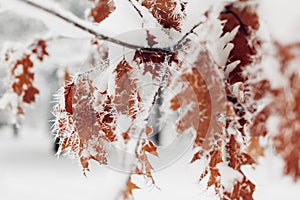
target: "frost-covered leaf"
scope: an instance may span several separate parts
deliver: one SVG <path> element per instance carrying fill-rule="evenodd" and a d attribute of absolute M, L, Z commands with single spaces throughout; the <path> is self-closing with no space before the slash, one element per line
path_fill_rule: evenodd
<path fill-rule="evenodd" d="M 180 1 L 174 0 L 142 0 L 142 5 L 148 9 L 150 11 L 154 18 L 156 18 L 159 24 L 161 24 L 164 28 L 168 28 L 168 29 L 172 28 L 178 31 L 181 31 L 181 22 L 185 15 L 185 5 L 186 3 Z"/>
<path fill-rule="evenodd" d="M 95 5 L 91 10 L 90 12 L 90 16 L 92 17 L 95 22 L 99 23 L 108 17 L 115 9 L 115 7 L 114 0 L 96 0 Z"/>
<path fill-rule="evenodd" d="M 223 34 L 230 32 L 234 29 L 238 27 L 238 30 L 234 38 L 231 42 L 234 46 L 229 55 L 227 64 L 231 63 L 235 61 L 239 61 L 238 65 L 231 71 L 228 78 L 230 83 L 232 84 L 240 81 L 243 82 L 247 79 L 242 73 L 245 67 L 251 64 L 253 60 L 253 56 L 257 55 L 257 47 L 260 46 L 260 41 L 253 36 L 253 32 L 258 30 L 259 26 L 259 22 L 255 4 L 253 5 L 249 4 L 238 6 L 240 5 L 235 6 L 235 4 L 230 4 L 225 7 L 224 13 L 223 11 L 219 16 L 220 20 L 224 20 Z"/>
<path fill-rule="evenodd" d="M 208 127 L 210 122 L 211 116 L 211 101 L 208 89 L 206 84 L 202 76 L 196 68 L 192 68 L 191 72 L 184 73 L 182 76 L 183 80 L 188 82 L 189 86 L 184 90 L 174 97 L 171 101 L 171 109 L 176 110 L 182 107 L 187 105 L 192 104 L 192 106 L 182 118 L 177 122 L 177 128 L 178 132 L 182 132 L 188 128 L 192 127 L 197 131 L 197 135 L 196 142 L 202 143 L 208 131 Z"/>
<path fill-rule="evenodd" d="M 115 70 L 116 74 L 116 95 L 113 101 L 116 106 L 117 112 L 128 115 L 133 119 L 137 118 L 136 117 L 136 112 L 139 112 L 136 108 L 136 103 L 138 103 L 134 101 L 141 101 L 138 93 L 137 86 L 135 82 L 136 80 L 130 76 L 133 70 L 133 67 L 128 64 L 126 60 L 123 59 L 117 66 Z"/>
<path fill-rule="evenodd" d="M 245 152 L 242 152 L 241 147 L 237 140 L 236 141 L 235 136 L 231 135 L 229 142 L 226 144 L 226 148 L 229 156 L 229 166 L 234 169 L 240 172 L 243 176 L 243 177 L 242 181 L 240 181 L 236 182 L 232 191 L 225 191 L 224 195 L 225 195 L 224 199 L 228 199 L 226 198 L 233 199 L 253 199 L 253 194 L 255 190 L 255 186 L 245 175 L 240 168 L 244 165 L 250 165 L 255 163 L 255 162 L 252 157 Z"/>
<path fill-rule="evenodd" d="M 108 142 L 112 142 L 116 140 L 114 133 L 115 127 L 115 123 L 111 107 L 111 101 L 108 95 L 104 92 L 100 92 L 92 85 L 92 81 L 88 79 L 88 77 L 82 75 L 68 85 L 64 87 L 64 103 L 57 105 L 55 112 L 57 122 L 57 135 L 61 140 L 61 150 L 68 150 L 70 154 L 79 157 L 82 165 L 85 170 L 87 170 L 89 165 L 89 160 L 95 160 L 102 164 L 107 164 L 107 157 L 106 145 Z M 95 107 L 96 100 L 94 95 L 98 95 L 97 111 Z"/>

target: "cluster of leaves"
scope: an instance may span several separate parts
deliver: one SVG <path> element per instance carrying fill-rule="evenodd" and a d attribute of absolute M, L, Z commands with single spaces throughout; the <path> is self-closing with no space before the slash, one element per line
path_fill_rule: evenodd
<path fill-rule="evenodd" d="M 176 30 L 177 31 L 181 31 L 181 26 L 180 22 L 181 22 L 185 15 L 185 8 L 186 2 L 177 1 L 171 0 L 143 0 L 142 2 L 142 6 L 146 7 L 151 13 L 153 16 L 158 22 L 160 24 L 165 28 L 169 29 L 172 28 Z"/>
<path fill-rule="evenodd" d="M 298 152 L 299 148 L 299 128 L 297 124 L 299 124 L 299 114 L 300 114 L 298 106 L 300 90 L 299 85 L 299 71 L 294 66 L 299 65 L 299 49 L 300 45 L 297 43 L 289 45 L 281 45 L 275 42 L 273 46 L 276 53 L 272 56 L 276 57 L 279 67 L 279 72 L 286 81 L 282 86 L 275 88 L 271 88 L 272 80 L 265 79 L 261 81 L 253 86 L 257 92 L 254 94 L 256 99 L 262 99 L 270 97 L 270 102 L 255 116 L 251 130 L 251 134 L 258 136 L 266 136 L 268 133 L 267 121 L 272 117 L 278 117 L 280 120 L 277 125 L 277 132 L 269 136 L 273 140 L 273 144 L 277 153 L 282 156 L 285 163 L 285 173 L 291 175 L 296 182 L 300 177 L 299 156 Z"/>
<path fill-rule="evenodd" d="M 185 16 L 185 8 L 187 3 L 180 0 L 145 0 L 139 1 L 137 0 L 138 5 L 146 7 L 152 15 L 163 28 L 169 29 L 173 29 L 177 31 L 181 31 L 181 22 Z M 89 15 L 93 21 L 99 23 L 108 17 L 111 13 L 115 11 L 115 5 L 114 0 L 91 0 L 94 4 L 94 7 L 90 11 Z M 141 12 L 136 6 L 135 8 L 139 13 L 142 16 Z M 133 6 L 135 4 L 130 0 Z"/>
<path fill-rule="evenodd" d="M 34 84 L 34 77 L 35 75 L 33 70 L 34 62 L 42 62 L 46 56 L 48 56 L 46 40 L 36 40 L 33 44 L 29 45 L 29 49 L 24 52 L 18 52 L 17 50 L 9 49 L 5 54 L 5 62 L 12 66 L 10 73 L 11 78 L 11 88 L 13 93 L 17 94 L 18 98 L 18 102 L 15 109 L 13 105 L 9 105 L 13 110 L 17 110 L 18 115 L 24 115 L 23 104 L 30 104 L 36 101 L 36 95 L 39 94 L 39 90 L 37 88 Z"/>
<path fill-rule="evenodd" d="M 61 140 L 60 152 L 69 149 L 71 153 L 80 158 L 81 163 L 84 170 L 88 169 L 88 163 L 90 159 L 95 160 L 102 164 L 106 164 L 107 162 L 106 156 L 105 143 L 114 141 L 115 139 L 113 132 L 115 125 L 111 114 L 112 108 L 107 105 L 110 101 L 109 96 L 105 94 L 105 92 L 97 94 L 99 97 L 99 106 L 102 106 L 101 111 L 96 111 L 93 105 L 95 100 L 94 91 L 95 89 L 90 80 L 86 76 L 81 76 L 76 80 L 64 87 L 64 103 L 62 108 L 58 103 L 56 111 L 58 130 L 57 135 Z"/>

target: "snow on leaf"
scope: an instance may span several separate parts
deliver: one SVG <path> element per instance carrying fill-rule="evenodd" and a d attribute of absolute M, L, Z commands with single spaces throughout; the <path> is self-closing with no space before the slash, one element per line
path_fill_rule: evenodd
<path fill-rule="evenodd" d="M 142 2 L 142 6 L 146 7 L 157 20 L 159 24 L 161 24 L 164 28 L 168 28 L 168 29 L 172 28 L 178 31 L 182 31 L 180 25 L 181 21 L 185 16 L 185 5 L 186 3 L 180 1 L 170 0 L 143 0 Z"/>
<path fill-rule="evenodd" d="M 224 99 L 224 95 L 222 91 L 223 84 L 220 81 L 216 72 L 217 67 L 209 55 L 207 51 L 200 51 L 194 63 L 191 68 L 188 68 L 182 72 L 180 79 L 176 80 L 177 84 L 181 82 L 188 85 L 184 89 L 171 99 L 170 104 L 170 109 L 179 111 L 187 108 L 187 111 L 182 113 L 176 124 L 178 133 L 180 133 L 190 128 L 196 129 L 196 137 L 194 143 L 194 147 L 201 147 L 206 149 L 210 149 L 210 142 L 211 138 L 218 138 L 222 131 L 220 124 L 217 120 L 217 116 L 223 112 L 225 112 Z M 184 69 L 184 62 L 180 64 Z"/>
<path fill-rule="evenodd" d="M 116 106 L 117 112 L 128 115 L 133 119 L 137 118 L 136 117 L 136 114 L 138 110 L 136 109 L 136 105 L 140 100 L 140 98 L 137 90 L 137 86 L 135 82 L 135 79 L 131 78 L 131 74 L 133 69 L 133 67 L 129 65 L 127 61 L 124 58 L 117 66 L 115 70 L 116 76 L 116 80 L 115 78 L 116 84 L 116 94 L 113 100 L 113 101 Z"/>
<path fill-rule="evenodd" d="M 237 6 L 230 4 L 226 6 L 224 11 L 220 14 L 219 19 L 225 21 L 223 28 L 223 35 L 227 32 L 231 32 L 235 27 L 239 26 L 237 34 L 231 42 L 234 46 L 229 55 L 227 64 L 232 63 L 235 61 L 239 61 L 239 63 L 229 74 L 228 80 L 232 84 L 238 82 L 244 82 L 248 77 L 243 76 L 242 72 L 246 66 L 252 63 L 253 59 L 252 57 L 257 54 L 257 47 L 260 46 L 260 41 L 256 38 L 253 39 L 252 36 L 254 31 L 258 30 L 259 26 L 258 16 L 256 12 L 256 6 L 251 5 Z"/>
<path fill-rule="evenodd" d="M 193 163 L 201 158 L 202 154 L 202 153 L 203 152 L 200 151 L 196 152 L 193 156 L 193 157 L 190 162 L 191 163 Z"/>
<path fill-rule="evenodd" d="M 79 134 L 79 136 L 84 144 L 86 144 L 92 135 L 95 135 L 99 133 L 100 129 L 97 125 L 97 116 L 96 112 L 93 107 L 93 92 L 91 86 L 88 82 L 82 75 L 82 79 L 80 76 L 76 82 L 76 85 L 72 101 L 72 105 L 73 113 L 74 124 L 76 127 Z"/>
<path fill-rule="evenodd" d="M 192 106 L 186 114 L 178 121 L 177 126 L 177 131 L 182 132 L 192 126 L 197 132 L 197 136 L 195 140 L 196 143 L 203 141 L 207 133 L 210 121 L 211 115 L 211 108 L 210 110 L 211 102 L 209 92 L 202 76 L 196 68 L 192 68 L 192 72 L 188 72 L 182 75 L 183 80 L 188 82 L 189 86 L 184 90 L 171 99 L 171 104 L 170 108 L 173 110 L 177 110 L 181 107 L 189 105 L 191 103 L 193 103 Z"/>
<path fill-rule="evenodd" d="M 157 147 L 155 145 L 152 141 L 148 140 L 149 141 L 143 141 L 142 144 L 142 150 L 143 152 L 147 152 L 158 157 Z"/>
<path fill-rule="evenodd" d="M 150 162 L 146 153 L 148 153 L 158 157 L 158 154 L 156 145 L 151 141 L 147 139 L 142 139 L 140 147 L 140 150 L 136 152 L 136 155 L 138 159 L 139 165 L 136 166 L 135 173 L 140 175 L 144 175 L 147 178 L 155 185 L 155 181 L 152 174 L 153 168 Z"/>
<path fill-rule="evenodd" d="M 223 162 L 222 155 L 221 146 L 222 142 L 220 141 L 211 147 L 211 148 L 208 153 L 207 157 L 209 161 L 209 162 L 204 171 L 200 176 L 200 182 L 204 177 L 209 176 L 209 179 L 207 185 L 209 187 L 214 186 L 216 193 L 219 193 L 219 191 L 222 186 L 221 187 L 220 177 L 221 175 L 219 170 L 217 167 L 218 164 L 222 162 Z M 197 157 L 193 156 L 196 158 L 194 159 L 200 159 L 198 157 L 197 154 L 195 154 Z"/>
<path fill-rule="evenodd" d="M 241 152 L 240 144 L 236 140 L 235 136 L 231 135 L 230 138 L 229 142 L 226 144 L 226 148 L 229 155 L 229 166 L 232 168 L 237 170 L 241 172 L 241 167 L 244 165 L 254 164 L 255 162 L 251 156 L 244 152 Z"/>
<path fill-rule="evenodd" d="M 244 176 L 242 180 L 243 181 L 238 181 L 234 186 L 233 190 L 230 192 L 225 191 L 225 195 L 222 199 L 222 200 L 233 199 L 253 200 L 253 194 L 255 190 L 255 185 L 249 180 Z"/>
<path fill-rule="evenodd" d="M 108 142 L 112 142 L 116 140 L 116 136 L 114 134 L 115 126 L 110 97 L 104 92 L 100 92 L 92 85 L 92 81 L 85 75 L 80 75 L 70 84 L 64 87 L 64 99 L 63 104 L 56 105 L 55 110 L 57 121 L 58 130 L 57 131 L 57 136 L 62 140 L 60 150 L 68 150 L 70 154 L 79 158 L 85 173 L 88 169 L 90 160 L 94 160 L 102 164 L 107 164 L 107 153 L 106 146 Z M 95 100 L 95 95 L 98 95 L 98 101 Z"/>
<path fill-rule="evenodd" d="M 101 107 L 101 110 L 97 112 L 97 119 L 98 125 L 103 133 L 104 133 L 104 139 L 108 141 L 109 142 L 113 142 L 117 139 L 115 134 L 114 132 L 116 128 L 116 124 L 114 112 L 114 107 L 112 104 L 112 100 L 110 96 L 108 96 L 105 90 L 104 92 L 98 92 L 98 98 L 100 101 L 96 103 Z"/>
<path fill-rule="evenodd" d="M 96 39 L 93 39 L 91 42 L 92 46 L 91 47 L 91 52 L 88 58 L 88 63 L 93 67 L 98 67 L 101 61 L 102 62 L 108 60 L 109 52 L 108 54 L 109 50 L 107 44 Z"/>
<path fill-rule="evenodd" d="M 151 52 L 139 50 L 138 49 L 135 53 L 134 58 L 133 60 L 139 65 L 144 67 L 144 70 L 143 75 L 147 73 L 149 73 L 152 75 L 152 79 L 154 79 L 159 76 L 161 71 L 162 71 L 161 64 L 165 61 L 167 54 L 163 52 Z"/>
<path fill-rule="evenodd" d="M 234 135 L 231 135 L 226 147 L 229 157 L 229 166 L 234 169 L 240 172 L 243 176 L 243 177 L 242 181 L 238 181 L 236 182 L 232 191 L 225 191 L 224 195 L 225 195 L 224 199 L 228 199 L 226 198 L 233 199 L 253 199 L 253 194 L 255 190 L 255 185 L 249 180 L 247 178 L 243 172 L 242 173 L 241 167 L 244 165 L 250 165 L 255 163 L 254 159 L 249 155 L 245 152 L 241 152 L 241 147 Z"/>
<path fill-rule="evenodd" d="M 222 153 L 219 148 L 220 147 L 215 147 L 217 148 L 213 148 L 210 152 L 210 160 L 209 164 L 210 178 L 208 184 L 208 186 L 210 186 L 214 185 L 217 191 L 220 186 L 220 179 L 219 181 L 220 174 L 219 170 L 217 168 L 217 164 L 221 163 L 223 161 L 222 157 Z"/>
<path fill-rule="evenodd" d="M 98 0 L 95 5 L 96 6 L 92 8 L 90 12 L 90 15 L 93 19 L 93 21 L 99 23 L 108 17 L 115 9 L 115 5 L 113 0 Z"/>

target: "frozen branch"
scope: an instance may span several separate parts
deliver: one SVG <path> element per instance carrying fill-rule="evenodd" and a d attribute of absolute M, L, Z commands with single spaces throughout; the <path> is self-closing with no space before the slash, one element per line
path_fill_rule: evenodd
<path fill-rule="evenodd" d="M 133 44 L 128 43 L 102 34 L 76 21 L 56 12 L 55 11 L 40 5 L 28 0 L 19 0 L 31 6 L 41 10 L 59 18 L 64 21 L 71 24 L 80 29 L 91 34 L 92 35 L 101 40 L 104 40 L 121 46 L 132 49 L 136 49 L 145 51 L 156 52 L 163 52 L 168 54 L 172 53 L 172 47 L 160 48 L 150 48 Z"/>

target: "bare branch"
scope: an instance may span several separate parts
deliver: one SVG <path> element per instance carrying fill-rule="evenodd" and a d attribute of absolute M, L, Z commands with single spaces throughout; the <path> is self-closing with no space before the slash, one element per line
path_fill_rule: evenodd
<path fill-rule="evenodd" d="M 190 34 L 194 33 L 194 30 L 202 24 L 203 23 L 202 21 L 193 26 L 191 30 L 184 35 L 177 43 L 173 48 L 174 50 L 175 51 L 181 48 L 183 47 L 181 46 L 184 46 L 187 41 L 188 43 L 187 38 Z"/>
<path fill-rule="evenodd" d="M 133 0 L 128 0 L 129 2 L 137 12 L 139 16 L 143 19 L 143 14 L 142 13 L 136 6 L 132 1 Z"/>

